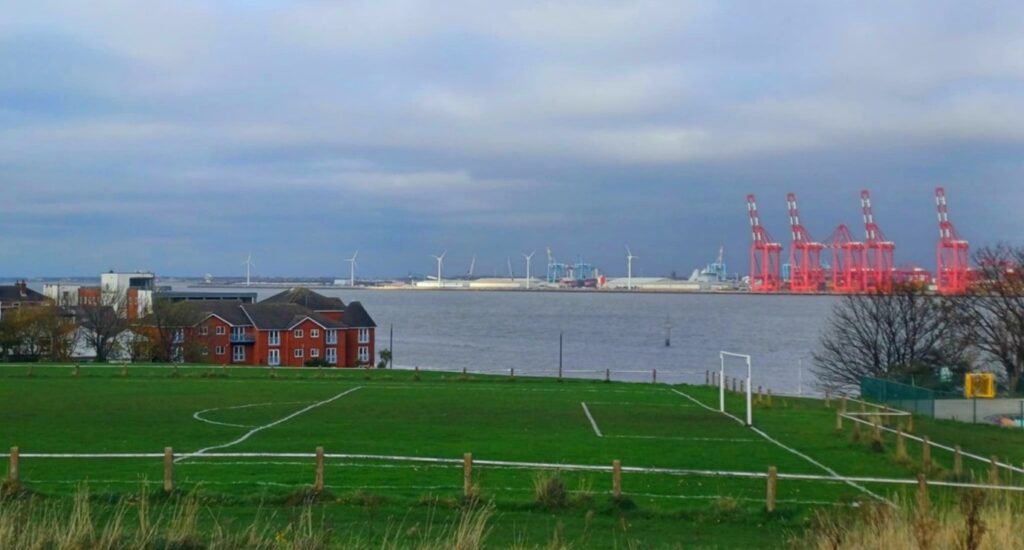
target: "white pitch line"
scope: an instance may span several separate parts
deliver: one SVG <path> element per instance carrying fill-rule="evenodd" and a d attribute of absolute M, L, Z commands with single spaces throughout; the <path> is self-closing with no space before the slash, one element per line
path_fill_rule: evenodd
<path fill-rule="evenodd" d="M 662 440 L 691 441 L 724 442 L 761 442 L 757 439 L 747 438 L 727 438 L 705 437 L 666 436 L 638 435 L 606 435 L 603 437 L 610 438 L 641 439 Z"/>
<path fill-rule="evenodd" d="M 599 438 L 603 436 L 594 418 L 588 408 L 586 402 L 581 402 L 582 407 L 584 411 L 592 426 L 594 432 Z"/>
<path fill-rule="evenodd" d="M 208 412 L 219 410 L 233 410 L 265 406 L 278 405 L 303 404 L 309 402 L 284 402 L 282 403 L 263 403 L 249 404 L 237 406 L 225 407 L 217 407 L 205 409 L 197 412 L 193 414 L 193 418 L 206 423 L 232 427 L 249 428 L 257 427 L 253 425 L 236 424 L 210 420 L 202 417 L 201 415 Z"/>
<path fill-rule="evenodd" d="M 322 401 L 316 402 L 302 409 L 273 422 L 260 426 L 255 427 L 239 438 L 228 443 L 204 448 L 197 451 L 180 457 L 174 460 L 175 464 L 195 456 L 201 455 L 209 451 L 230 447 L 243 442 L 253 435 L 261 431 L 278 425 L 313 409 L 332 402 L 342 397 L 362 388 L 362 385 L 340 393 L 332 397 Z"/>
<path fill-rule="evenodd" d="M 768 441 L 785 450 L 801 458 L 825 471 L 838 480 L 842 481 L 846 484 L 876 499 L 889 504 L 895 506 L 892 502 L 859 484 L 844 478 L 835 471 L 827 466 L 803 453 L 785 445 L 773 438 L 763 431 L 751 425 L 750 429 Z M 689 395 L 676 389 L 672 388 L 672 391 L 698 404 L 711 411 L 720 413 L 732 418 L 742 425 L 745 423 L 737 417 L 727 412 L 714 409 L 706 405 Z"/>

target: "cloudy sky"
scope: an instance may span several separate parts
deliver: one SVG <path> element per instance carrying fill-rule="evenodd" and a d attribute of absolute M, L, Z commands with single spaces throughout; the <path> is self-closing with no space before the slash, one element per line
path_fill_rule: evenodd
<path fill-rule="evenodd" d="M 785 192 L 798 192 L 805 225 L 821 241 L 842 221 L 860 233 L 858 192 L 872 189 L 878 222 L 897 245 L 897 261 L 934 267 L 934 186 L 946 186 L 952 219 L 971 243 L 1024 240 L 1024 9 L 1019 2 L 688 2 L 679 0 L 565 2 L 192 0 L 37 1 L 8 3 L 0 17 L 0 276 L 89 275 L 105 269 L 151 269 L 164 274 L 238 275 L 250 250 L 262 275 L 333 275 L 348 271 L 343 259 L 358 248 L 361 274 L 396 275 L 431 270 L 431 255 L 447 249 L 449 273 L 464 272 L 475 253 L 478 273 L 505 272 L 506 257 L 550 245 L 562 260 L 583 256 L 613 274 L 625 271 L 624 245 L 639 255 L 634 271 L 644 276 L 683 272 L 710 260 L 723 244 L 731 269 L 746 270 L 746 193 L 757 193 L 765 223 L 778 240 L 787 240 Z"/>

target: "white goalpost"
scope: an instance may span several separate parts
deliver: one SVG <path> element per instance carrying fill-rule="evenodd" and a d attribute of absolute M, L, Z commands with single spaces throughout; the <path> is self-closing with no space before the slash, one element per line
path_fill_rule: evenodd
<path fill-rule="evenodd" d="M 727 357 L 735 358 L 745 360 L 747 372 L 745 381 L 746 413 L 745 423 L 747 427 L 752 425 L 752 365 L 751 356 L 746 354 L 742 354 L 725 351 L 720 351 L 720 371 L 719 375 L 720 411 L 726 414 L 725 403 L 725 394 L 726 390 L 725 373 L 725 365 Z"/>

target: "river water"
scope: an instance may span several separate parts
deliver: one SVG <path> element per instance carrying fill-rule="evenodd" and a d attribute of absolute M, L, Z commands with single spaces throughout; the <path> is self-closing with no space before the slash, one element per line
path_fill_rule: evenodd
<path fill-rule="evenodd" d="M 779 394 L 814 393 L 811 356 L 835 298 L 826 296 L 776 296 L 733 294 L 665 294 L 582 292 L 511 292 L 356 290 L 332 289 L 316 291 L 348 301 L 360 300 L 378 324 L 377 350 L 389 347 L 389 328 L 394 327 L 394 362 L 400 367 L 506 373 L 514 367 L 516 374 L 556 375 L 559 358 L 559 333 L 564 334 L 563 367 L 567 376 L 604 377 L 604 369 L 611 369 L 613 380 L 651 380 L 651 371 L 656 368 L 659 382 L 703 382 L 705 369 L 717 369 L 721 349 L 753 355 L 754 385 L 762 385 Z M 742 375 L 746 365 L 732 360 L 727 365 L 729 375 Z M 262 300 L 282 289 L 254 289 Z M 666 318 L 671 325 L 671 346 L 665 347 Z"/>

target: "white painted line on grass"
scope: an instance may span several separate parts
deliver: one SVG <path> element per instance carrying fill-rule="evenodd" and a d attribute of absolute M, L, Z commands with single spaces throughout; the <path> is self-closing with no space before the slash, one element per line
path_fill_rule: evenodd
<path fill-rule="evenodd" d="M 609 438 L 634 439 L 667 440 L 684 441 L 726 442 L 761 442 L 757 439 L 747 438 L 728 438 L 706 437 L 667 436 L 641 435 L 605 435 L 602 437 Z"/>
<path fill-rule="evenodd" d="M 692 405 L 685 403 L 648 403 L 626 402 L 593 401 L 588 401 L 589 405 L 614 406 L 628 406 L 651 407 L 691 408 L 693 408 Z"/>
<path fill-rule="evenodd" d="M 271 428 L 307 412 L 323 405 L 328 404 L 362 388 L 362 385 L 357 387 L 347 390 L 325 400 L 316 402 L 302 409 L 275 421 L 264 425 L 255 427 L 239 438 L 228 443 L 204 448 L 197 451 L 180 457 L 174 460 L 175 464 L 192 457 L 201 455 L 209 451 L 230 447 L 243 442 L 253 435 L 261 431 Z"/>
<path fill-rule="evenodd" d="M 285 402 L 281 403 L 263 403 L 249 404 L 237 406 L 225 407 L 217 407 L 205 409 L 197 412 L 193 414 L 193 418 L 206 423 L 231 427 L 250 428 L 257 427 L 253 425 L 249 425 L 229 423 L 211 420 L 201 417 L 205 413 L 220 410 L 233 410 L 258 407 L 276 405 L 304 404 L 309 402 Z"/>
<path fill-rule="evenodd" d="M 594 418 L 588 408 L 586 402 L 581 402 L 582 407 L 586 415 L 590 422 L 594 432 L 599 438 L 603 436 Z"/>
<path fill-rule="evenodd" d="M 822 469 L 838 480 L 842 481 L 846 484 L 876 499 L 889 504 L 895 506 L 892 502 L 861 485 L 841 476 L 834 470 L 820 462 L 797 450 L 787 446 L 776 440 L 763 431 L 751 425 L 750 429 L 761 436 L 766 440 L 787 451 Z M 745 423 L 737 417 L 727 412 L 714 409 L 706 405 L 689 395 L 676 389 L 672 388 L 672 391 L 698 404 L 702 405 L 705 409 L 725 415 L 736 420 L 739 424 L 744 425 Z"/>

